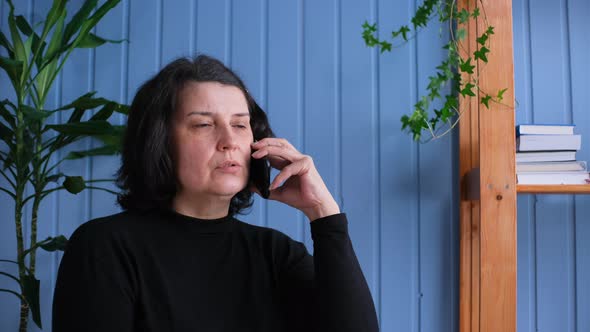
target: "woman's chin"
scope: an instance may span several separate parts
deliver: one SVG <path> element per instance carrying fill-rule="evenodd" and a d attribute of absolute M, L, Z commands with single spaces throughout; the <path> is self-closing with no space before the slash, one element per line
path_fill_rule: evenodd
<path fill-rule="evenodd" d="M 244 189 L 246 185 L 247 184 L 241 181 L 229 182 L 229 181 L 219 186 L 217 192 L 221 195 L 234 197 L 233 196 Z"/>

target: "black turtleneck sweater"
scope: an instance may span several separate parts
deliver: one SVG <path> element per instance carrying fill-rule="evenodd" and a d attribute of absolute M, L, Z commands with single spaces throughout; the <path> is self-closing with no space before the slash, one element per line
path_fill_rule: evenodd
<path fill-rule="evenodd" d="M 86 331 L 140 331 L 144 332 L 187 331 L 251 331 L 255 332 L 306 331 L 371 332 L 379 330 L 371 296 L 348 235 L 346 214 L 338 214 L 318 219 L 311 223 L 311 233 L 314 244 L 314 256 L 309 255 L 304 245 L 273 229 L 250 225 L 231 217 L 209 220 L 197 219 L 169 211 L 138 213 L 129 211 L 90 221 L 80 226 L 72 235 L 60 264 L 53 302 L 53 332 Z"/>

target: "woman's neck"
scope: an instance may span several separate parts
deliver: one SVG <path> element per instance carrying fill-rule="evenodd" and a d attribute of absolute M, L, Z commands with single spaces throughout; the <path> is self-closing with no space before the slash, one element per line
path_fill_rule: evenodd
<path fill-rule="evenodd" d="M 173 200 L 172 205 L 172 209 L 178 213 L 200 219 L 219 219 L 228 215 L 231 198 L 227 199 L 218 196 L 214 197 L 198 197 L 192 196 L 188 197 L 178 194 Z"/>

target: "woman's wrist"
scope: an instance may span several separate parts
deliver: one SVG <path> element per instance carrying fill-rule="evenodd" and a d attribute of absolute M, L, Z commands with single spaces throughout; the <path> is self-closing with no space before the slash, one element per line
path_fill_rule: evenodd
<path fill-rule="evenodd" d="M 335 201 L 333 201 L 326 204 L 322 204 L 302 212 L 306 215 L 310 222 L 312 222 L 318 219 L 332 215 L 337 214 L 341 212 L 338 205 Z"/>

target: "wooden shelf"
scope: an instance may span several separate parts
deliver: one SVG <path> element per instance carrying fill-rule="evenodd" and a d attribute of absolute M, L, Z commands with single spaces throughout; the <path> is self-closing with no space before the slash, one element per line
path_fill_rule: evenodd
<path fill-rule="evenodd" d="M 543 194 L 547 193 L 562 194 L 590 194 L 590 184 L 582 184 L 580 185 L 517 185 L 517 193 L 533 193 Z"/>

